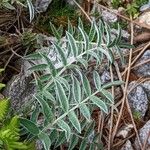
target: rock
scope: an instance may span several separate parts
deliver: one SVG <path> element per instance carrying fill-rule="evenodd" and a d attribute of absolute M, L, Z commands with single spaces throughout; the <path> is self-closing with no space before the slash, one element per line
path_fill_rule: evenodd
<path fill-rule="evenodd" d="M 106 66 L 102 67 L 102 65 L 99 70 L 100 78 L 102 84 L 105 84 L 111 82 L 111 79 L 110 72 L 109 72 L 107 67 Z M 122 96 L 122 91 L 120 87 L 115 87 L 114 91 L 115 89 L 114 96 L 116 100 L 117 100 L 121 98 Z M 118 80 L 118 78 L 116 74 L 114 74 L 114 81 Z M 111 88 L 110 91 L 111 93 Z"/>
<path fill-rule="evenodd" d="M 142 146 L 145 142 L 145 140 L 147 140 L 147 144 L 145 145 L 147 145 L 145 149 L 145 150 L 149 150 L 150 148 L 150 135 L 149 137 L 150 131 L 150 119 L 139 131 L 139 136 Z M 135 147 L 136 150 L 140 150 L 140 148 L 137 138 L 136 138 L 134 143 Z"/>
<path fill-rule="evenodd" d="M 38 12 L 45 12 L 47 9 L 49 5 L 52 1 L 53 0 L 36 0 L 35 5 Z"/>
<path fill-rule="evenodd" d="M 139 19 L 139 23 L 144 24 L 150 26 L 150 11 L 146 11 L 148 12 L 145 12 L 139 16 L 138 21 Z"/>
<path fill-rule="evenodd" d="M 125 30 L 121 30 L 122 34 L 123 35 L 121 35 L 123 39 L 128 40 L 130 38 L 130 34 L 126 31 Z M 111 31 L 112 35 L 113 35 L 117 36 L 118 34 L 118 30 L 116 29 L 111 29 Z"/>
<path fill-rule="evenodd" d="M 147 94 L 148 100 L 150 100 L 150 81 L 145 81 L 145 82 L 141 84 Z"/>
<path fill-rule="evenodd" d="M 121 149 L 122 150 L 134 150 L 130 141 L 128 139 Z"/>
<path fill-rule="evenodd" d="M 134 128 L 132 124 L 128 124 L 128 125 L 123 126 L 118 132 L 116 136 L 117 137 L 123 138 L 123 139 L 127 138 L 127 137 L 133 128 Z"/>
<path fill-rule="evenodd" d="M 4 94 L 3 96 L 0 92 L 0 100 L 4 98 Z"/>
<path fill-rule="evenodd" d="M 135 74 L 139 76 L 140 77 L 150 77 L 150 62 L 146 62 L 148 63 L 144 63 L 144 64 L 139 66 L 139 67 L 134 68 Z M 143 55 L 137 62 L 136 64 L 138 64 L 144 62 L 148 60 L 150 60 L 150 50 L 147 50 Z"/>
<path fill-rule="evenodd" d="M 102 15 L 101 13 L 103 20 L 104 18 L 104 22 L 105 21 L 108 23 L 113 23 L 117 21 L 118 20 L 117 15 L 116 15 L 111 12 L 106 10 L 102 10 Z M 114 12 L 117 12 L 117 10 L 114 10 Z"/>
<path fill-rule="evenodd" d="M 109 71 L 105 70 L 104 70 L 100 77 L 101 79 L 102 84 L 106 83 L 111 81 L 111 79 Z"/>
<path fill-rule="evenodd" d="M 145 92 L 143 87 L 140 85 L 136 86 L 128 95 L 128 100 L 131 108 L 134 114 L 134 112 L 140 113 L 140 116 L 143 117 L 144 117 L 146 112 L 148 108 L 148 100 L 146 92 Z M 130 83 L 128 88 L 129 90 L 137 84 L 135 81 L 134 81 Z"/>
<path fill-rule="evenodd" d="M 43 145 L 41 141 L 39 140 L 37 140 L 36 143 L 36 150 L 43 150 Z"/>
<path fill-rule="evenodd" d="M 138 31 L 135 32 L 138 33 L 135 37 L 133 42 L 134 42 L 135 45 L 136 43 L 139 44 L 139 43 L 144 43 L 150 41 L 150 32 L 147 32 L 147 31 L 142 31 L 142 32 L 141 31 L 138 33 Z M 137 29 L 138 30 L 138 29 Z M 140 30 L 141 30 L 141 29 Z"/>
<path fill-rule="evenodd" d="M 142 12 L 146 11 L 150 9 L 150 0 L 148 3 L 143 5 L 143 6 L 140 7 L 140 11 Z"/>
<path fill-rule="evenodd" d="M 119 7 L 118 9 L 118 13 L 124 15 L 126 13 L 126 9 L 123 7 Z"/>
<path fill-rule="evenodd" d="M 11 104 L 13 110 L 19 110 L 21 107 L 23 105 L 28 102 L 28 101 L 32 99 L 33 95 L 34 94 L 36 90 L 35 91 L 35 87 L 32 83 L 31 85 L 31 82 L 33 78 L 31 77 L 27 77 L 23 74 L 21 73 L 17 75 L 16 75 L 10 80 L 6 86 L 6 87 L 3 93 L 4 95 L 5 96 L 10 98 Z"/>
<path fill-rule="evenodd" d="M 75 6 L 75 3 L 73 1 L 69 0 L 65 0 L 67 4 L 72 5 L 70 6 Z"/>

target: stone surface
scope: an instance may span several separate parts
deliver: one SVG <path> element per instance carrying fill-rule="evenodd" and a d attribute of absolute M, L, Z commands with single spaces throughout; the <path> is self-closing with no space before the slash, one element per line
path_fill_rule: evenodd
<path fill-rule="evenodd" d="M 140 11 L 142 12 L 146 11 L 150 9 L 150 0 L 148 3 L 143 5 L 143 6 L 140 7 Z"/>
<path fill-rule="evenodd" d="M 139 131 L 139 137 L 142 145 L 143 144 L 144 144 L 146 139 L 147 139 L 147 143 L 146 150 L 149 150 L 150 148 L 150 135 L 148 139 L 148 135 L 150 134 L 150 119 Z M 140 150 L 140 149 L 137 138 L 135 140 L 134 146 L 135 144 L 135 148 L 136 150 Z"/>
<path fill-rule="evenodd" d="M 101 79 L 102 84 L 106 83 L 111 81 L 110 73 L 106 70 L 104 70 L 101 75 L 100 77 Z"/>
<path fill-rule="evenodd" d="M 130 92 L 130 89 L 134 89 L 128 94 L 128 99 L 130 106 L 132 110 L 132 111 L 136 113 L 136 112 L 140 113 L 140 116 L 143 117 L 144 117 L 146 112 L 148 108 L 148 100 L 146 92 L 145 92 L 143 87 L 141 85 L 135 86 L 137 83 L 134 81 L 130 83 L 128 88 Z M 134 87 L 136 88 L 133 88 Z"/>
<path fill-rule="evenodd" d="M 47 9 L 49 5 L 52 1 L 53 0 L 36 0 L 36 1 L 35 5 L 38 12 L 45 12 Z"/>
<path fill-rule="evenodd" d="M 103 19 L 105 19 L 103 20 L 109 23 L 113 23 L 117 21 L 118 19 L 116 15 L 111 12 L 106 10 L 102 10 L 102 14 L 101 14 Z M 117 12 L 117 10 L 113 10 L 116 12 Z"/>
<path fill-rule="evenodd" d="M 147 94 L 148 99 L 150 102 L 150 81 L 145 81 L 145 82 L 141 84 Z"/>
<path fill-rule="evenodd" d="M 144 24 L 150 26 L 150 11 L 146 11 L 148 12 L 145 12 L 139 16 L 138 21 L 139 19 L 139 23 Z"/>
<path fill-rule="evenodd" d="M 123 138 L 123 139 L 127 138 L 132 129 L 134 128 L 132 124 L 128 124 L 126 125 L 122 127 L 121 126 L 121 130 L 120 128 L 116 136 L 117 137 Z"/>
<path fill-rule="evenodd" d="M 128 40 L 130 36 L 130 35 L 127 31 L 123 30 L 121 30 L 122 34 L 123 35 L 121 35 L 123 39 Z M 117 36 L 118 34 L 118 30 L 116 29 L 111 29 L 111 31 L 112 35 L 113 35 Z"/>
<path fill-rule="evenodd" d="M 6 86 L 6 87 L 3 93 L 5 96 L 10 98 L 12 109 L 17 110 L 21 108 L 21 106 L 27 102 L 32 99 L 33 95 L 34 94 L 36 90 L 35 91 L 35 87 L 32 83 L 31 85 L 32 77 L 27 77 L 23 74 L 19 73 L 21 74 L 16 75 L 10 80 Z"/>
<path fill-rule="evenodd" d="M 36 143 L 36 150 L 43 150 L 43 145 L 41 141 L 39 140 L 37 140 Z"/>
<path fill-rule="evenodd" d="M 130 141 L 128 139 L 121 149 L 122 150 L 134 150 Z"/>
<path fill-rule="evenodd" d="M 135 68 L 134 70 L 136 75 L 143 77 L 150 77 L 150 62 L 146 62 L 148 63 L 143 63 L 145 64 L 141 65 L 140 66 Z M 150 50 L 147 50 L 143 55 L 137 62 L 136 64 L 137 64 L 150 60 Z"/>
<path fill-rule="evenodd" d="M 4 98 L 4 94 L 3 96 L 0 92 L 0 100 Z"/>
<path fill-rule="evenodd" d="M 73 1 L 69 0 L 65 0 L 67 4 L 72 5 L 70 6 L 75 6 L 75 3 Z"/>

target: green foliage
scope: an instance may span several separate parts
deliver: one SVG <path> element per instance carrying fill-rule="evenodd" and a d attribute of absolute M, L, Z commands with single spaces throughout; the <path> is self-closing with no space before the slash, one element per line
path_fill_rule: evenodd
<path fill-rule="evenodd" d="M 132 15 L 135 19 L 139 14 L 139 8 L 145 4 L 149 2 L 149 0 L 134 0 L 129 3 L 125 2 L 127 3 L 123 3 L 123 1 L 119 0 L 121 1 L 117 0 L 112 0 L 112 3 L 111 1 L 113 8 L 124 7 L 129 15 Z"/>
<path fill-rule="evenodd" d="M 30 18 L 30 22 L 34 19 L 35 11 L 34 12 L 34 7 L 32 3 L 32 0 L 27 0 L 27 4 L 29 11 Z"/>
<path fill-rule="evenodd" d="M 139 120 L 140 122 L 142 115 L 140 114 L 142 113 L 138 111 L 134 111 L 133 114 L 134 119 Z"/>
<path fill-rule="evenodd" d="M 60 0 L 54 0 L 56 1 L 52 1 L 50 8 L 52 8 L 54 9 L 50 9 L 48 12 L 48 13 L 52 13 L 51 15 L 52 17 L 56 16 L 54 17 L 58 16 L 56 17 L 61 16 L 66 16 L 66 14 L 69 18 L 70 17 L 74 16 L 75 10 L 73 9 L 74 8 L 68 5 L 66 5 L 65 6 L 64 1 Z"/>
<path fill-rule="evenodd" d="M 12 150 L 16 150 L 19 149 L 17 150 L 26 149 L 26 150 L 28 149 L 27 145 L 22 142 L 20 142 L 20 130 L 19 121 L 19 117 L 15 116 L 11 118 L 12 119 L 7 118 L 7 116 L 9 109 L 10 104 L 8 99 L 5 98 L 0 100 L 0 149 Z M 0 69 L 0 72 L 5 71 L 2 69 Z M 1 89 L 3 86 L 2 87 L 0 83 Z"/>
<path fill-rule="evenodd" d="M 38 46 L 38 45 L 36 41 L 37 37 L 37 34 L 32 32 L 31 30 L 26 30 L 28 31 L 24 31 L 20 36 L 21 40 L 21 42 L 25 48 L 30 49 L 39 47 Z"/>
<path fill-rule="evenodd" d="M 2 121 L 5 117 L 8 111 L 9 107 L 9 100 L 7 99 L 3 99 L 1 100 L 0 101 L 0 121 Z"/>
<path fill-rule="evenodd" d="M 0 84 L 0 90 L 5 87 L 5 84 L 1 83 Z M 5 70 L 0 68 L 0 74 Z"/>
<path fill-rule="evenodd" d="M 135 3 L 136 1 L 136 3 L 139 7 L 149 2 L 149 0 L 134 0 Z"/>
<path fill-rule="evenodd" d="M 148 2 L 148 0 L 133 0 L 133 2 L 132 3 L 127 5 L 127 12 L 128 14 L 133 16 L 135 19 L 139 14 L 139 9 L 140 7 Z"/>
<path fill-rule="evenodd" d="M 6 116 L 9 109 L 9 100 L 7 99 L 3 99 L 1 100 L 0 101 L 0 147 L 1 149 L 14 150 L 19 149 L 17 150 L 25 149 L 27 150 L 28 149 L 27 145 L 22 142 L 20 142 L 20 133 L 19 118 L 16 116 L 15 116 L 9 120 L 6 120 Z"/>
<path fill-rule="evenodd" d="M 0 141 L 2 142 L 2 146 L 1 144 L 0 147 L 5 148 L 9 150 L 23 149 L 27 149 L 28 148 L 24 143 L 20 142 L 19 143 L 20 138 L 19 129 L 19 118 L 17 116 L 13 117 L 10 121 L 10 122 L 5 125 L 1 127 L 0 132 Z"/>
<path fill-rule="evenodd" d="M 15 4 L 20 5 L 24 7 L 26 7 L 25 0 L 0 0 L 0 8 L 5 8 L 11 10 L 15 10 L 16 8 L 15 9 Z"/>
<path fill-rule="evenodd" d="M 0 8 L 6 8 L 11 10 L 15 10 L 15 7 L 12 5 L 10 0 L 0 0 Z"/>
<path fill-rule="evenodd" d="M 124 20 L 120 20 L 119 23 L 119 24 L 121 28 L 122 29 L 126 29 L 126 28 L 128 24 L 128 22 Z M 113 22 L 115 23 L 111 23 L 110 26 L 115 29 L 119 28 L 118 27 L 118 22 Z"/>
<path fill-rule="evenodd" d="M 120 50 L 121 47 L 133 47 L 130 45 L 121 42 L 121 30 L 119 25 L 118 28 L 118 36 L 114 38 L 111 37 L 111 30 L 109 26 L 101 21 L 97 23 L 93 20 L 90 31 L 86 32 L 82 22 L 79 18 L 79 26 L 76 28 L 69 24 L 66 33 L 65 38 L 62 38 L 62 34 L 51 23 L 51 27 L 56 39 L 52 43 L 52 45 L 48 48 L 56 54 L 57 63 L 48 57 L 49 52 L 45 52 L 43 48 L 39 51 L 26 57 L 29 62 L 32 61 L 33 66 L 29 69 L 36 74 L 45 73 L 35 79 L 37 87 L 37 92 L 35 95 L 35 108 L 38 107 L 32 114 L 31 120 L 21 119 L 22 126 L 34 137 L 39 138 L 42 142 L 46 150 L 50 149 L 52 144 L 55 148 L 67 142 L 69 149 L 73 149 L 76 145 L 80 149 L 99 147 L 99 143 L 97 143 L 98 136 L 95 130 L 95 123 L 91 116 L 93 109 L 97 107 L 104 113 L 108 115 L 109 109 L 109 105 L 113 105 L 114 101 L 114 97 L 112 95 L 107 89 L 124 83 L 121 81 L 116 81 L 106 84 L 102 84 L 99 73 L 95 70 L 89 79 L 93 80 L 94 86 L 90 81 L 84 72 L 87 71 L 88 64 L 92 60 L 96 61 L 96 66 L 101 65 L 102 60 L 107 60 L 109 65 L 114 63 L 114 57 L 113 53 L 114 49 L 118 48 L 119 55 L 122 61 L 123 57 Z M 43 121 L 40 124 L 36 121 L 39 115 L 43 117 Z M 36 64 L 36 60 L 40 60 L 41 64 Z M 42 71 L 46 70 L 46 72 Z"/>
<path fill-rule="evenodd" d="M 0 9 L 3 8 L 5 8 L 9 10 L 16 10 L 16 4 L 25 8 L 28 7 L 29 11 L 30 19 L 30 23 L 34 18 L 34 13 L 35 15 L 34 8 L 34 7 L 32 3 L 32 0 L 0 0 Z"/>
<path fill-rule="evenodd" d="M 113 8 L 117 8 L 121 5 L 122 1 L 120 0 L 113 0 L 111 1 Z"/>
<path fill-rule="evenodd" d="M 50 25 L 49 27 L 49 22 L 52 22 L 56 27 L 60 27 L 60 32 L 61 28 L 62 27 L 66 29 L 68 25 L 68 18 L 72 24 L 75 25 L 76 25 L 77 19 L 78 21 L 77 16 L 78 18 L 79 14 L 77 14 L 77 12 L 75 8 L 69 5 L 65 4 L 64 0 L 53 0 L 50 5 L 48 10 L 44 14 L 40 14 L 40 16 L 38 16 L 37 25 L 43 32 L 43 30 L 45 31 L 51 34 L 52 34 L 52 30 L 53 30 Z M 60 26 L 61 24 L 61 27 Z"/>
<path fill-rule="evenodd" d="M 127 13 L 135 18 L 136 16 L 137 14 L 138 16 L 138 9 L 139 7 L 136 2 L 137 1 L 133 2 L 132 3 L 127 5 Z"/>

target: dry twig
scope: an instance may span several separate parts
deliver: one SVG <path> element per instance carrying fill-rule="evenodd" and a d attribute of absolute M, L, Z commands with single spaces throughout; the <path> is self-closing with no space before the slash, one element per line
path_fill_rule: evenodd
<path fill-rule="evenodd" d="M 132 56 L 133 49 L 130 49 L 130 52 L 128 66 L 128 70 L 127 74 L 126 79 L 124 90 L 123 98 L 122 99 L 122 103 L 120 111 L 118 118 L 113 134 L 113 139 L 116 134 L 118 127 L 118 126 L 120 122 L 123 111 L 123 109 L 126 102 L 128 110 L 128 111 L 130 115 L 132 122 L 134 126 L 135 131 L 137 136 L 140 147 L 142 147 L 138 134 L 134 121 L 132 114 L 127 98 L 127 91 L 129 80 L 130 72 L 131 70 Z M 133 24 L 131 20 L 131 44 L 133 44 Z M 131 19 L 132 21 L 132 16 Z"/>
<path fill-rule="evenodd" d="M 111 111 L 110 124 L 109 134 L 108 145 L 108 150 L 111 150 L 112 140 L 112 136 L 113 122 L 114 108 L 114 107 L 112 104 Z M 113 72 L 112 68 L 112 64 L 110 67 L 111 81 L 112 83 L 114 80 Z M 112 95 L 114 98 L 114 86 L 112 86 Z"/>

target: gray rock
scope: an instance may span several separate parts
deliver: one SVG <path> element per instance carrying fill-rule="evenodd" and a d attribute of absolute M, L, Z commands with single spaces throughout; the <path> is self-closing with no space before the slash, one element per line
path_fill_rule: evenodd
<path fill-rule="evenodd" d="M 100 70 L 98 71 L 100 71 L 100 75 L 101 83 L 104 84 L 111 82 L 111 78 L 110 73 L 107 68 L 103 67 L 105 68 L 101 67 L 100 66 Z M 115 89 L 114 95 L 115 93 L 114 97 L 115 95 L 115 99 L 120 99 L 122 96 L 122 91 L 120 87 L 115 87 L 115 88 L 114 91 Z M 115 74 L 114 77 L 114 81 L 118 80 L 118 78 Z"/>
<path fill-rule="evenodd" d="M 37 140 L 36 143 L 36 150 L 43 150 L 43 145 L 41 141 L 39 140 Z"/>
<path fill-rule="evenodd" d="M 106 83 L 111 81 L 111 79 L 109 71 L 105 70 L 104 70 L 100 77 L 101 79 L 102 84 Z"/>
<path fill-rule="evenodd" d="M 126 39 L 125 40 L 129 39 L 130 35 L 127 31 L 123 30 L 121 30 L 122 34 L 122 38 Z M 111 31 L 112 35 L 113 35 L 117 36 L 118 34 L 118 30 L 116 29 L 111 29 Z"/>
<path fill-rule="evenodd" d="M 52 1 L 53 0 L 36 0 L 36 1 L 35 5 L 38 12 L 45 12 L 47 9 L 49 5 Z"/>
<path fill-rule="evenodd" d="M 141 6 L 140 9 L 141 12 L 144 12 L 150 9 L 150 0 L 148 3 Z"/>
<path fill-rule="evenodd" d="M 150 81 L 145 81 L 145 82 L 141 84 L 147 94 L 148 100 L 150 100 Z"/>
<path fill-rule="evenodd" d="M 115 100 L 117 100 L 121 99 L 123 94 L 121 88 L 122 87 L 115 87 L 114 90 L 115 90 L 114 93 Z M 111 91 L 110 90 L 110 92 L 111 92 Z"/>
<path fill-rule="evenodd" d="M 139 131 L 139 137 L 142 145 L 143 144 L 145 143 L 145 140 L 147 140 L 146 150 L 149 150 L 150 148 L 150 136 L 148 139 L 148 136 L 150 132 L 150 119 Z M 140 150 L 140 148 L 137 138 L 136 138 L 134 143 L 135 147 L 136 150 Z"/>
<path fill-rule="evenodd" d="M 65 0 L 67 4 L 72 5 L 70 6 L 75 6 L 75 3 L 73 1 L 69 0 Z"/>
<path fill-rule="evenodd" d="M 128 137 L 131 132 L 132 129 L 134 128 L 132 124 L 127 124 L 123 126 L 122 126 L 117 133 L 116 137 L 124 139 Z"/>
<path fill-rule="evenodd" d="M 138 17 L 139 23 L 140 23 L 150 26 L 150 11 L 147 11 L 143 13 Z"/>
<path fill-rule="evenodd" d="M 134 70 L 136 74 L 136 75 L 144 77 L 150 77 L 150 62 L 146 63 L 142 65 L 140 65 L 140 66 L 135 68 Z M 136 64 L 138 64 L 146 61 L 150 59 L 150 50 L 147 50 L 143 55 L 137 62 Z"/>
<path fill-rule="evenodd" d="M 121 149 L 122 150 L 133 150 L 132 144 L 131 143 L 128 139 Z"/>
<path fill-rule="evenodd" d="M 103 20 L 109 23 L 113 23 L 117 21 L 118 19 L 116 14 L 115 16 L 115 14 L 111 12 L 106 10 L 102 10 L 102 14 L 101 14 L 103 19 L 105 19 Z M 117 12 L 117 10 L 114 10 L 114 12 Z"/>
<path fill-rule="evenodd" d="M 146 92 L 145 92 L 143 87 L 140 85 L 139 85 L 134 88 L 133 89 L 128 95 L 128 100 L 131 108 L 133 112 L 137 112 L 141 114 L 139 115 L 142 117 L 144 117 L 146 112 L 148 108 L 148 100 Z M 134 81 L 129 84 L 129 88 L 128 88 L 129 90 L 136 85 L 136 82 Z"/>
<path fill-rule="evenodd" d="M 19 110 L 21 107 L 23 105 L 28 102 L 28 101 L 32 99 L 33 95 L 34 94 L 36 90 L 35 91 L 35 87 L 32 83 L 31 85 L 32 77 L 27 77 L 23 74 L 19 73 L 21 74 L 16 75 L 10 80 L 6 86 L 6 87 L 3 93 L 5 96 L 10 98 L 12 109 L 17 110 Z"/>

